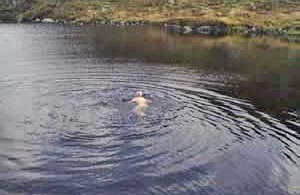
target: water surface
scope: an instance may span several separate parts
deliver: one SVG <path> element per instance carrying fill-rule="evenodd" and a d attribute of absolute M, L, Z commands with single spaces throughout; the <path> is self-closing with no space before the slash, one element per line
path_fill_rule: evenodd
<path fill-rule="evenodd" d="M 197 36 L 182 36 L 167 34 L 165 30 L 157 27 L 109 27 L 42 25 L 11 25 L 1 24 L 0 30 L 0 193 L 4 195 L 99 195 L 151 195 L 266 195 L 291 195 L 300 194 L 300 173 L 299 169 L 300 147 L 300 90 L 299 45 L 290 44 L 269 38 L 253 38 L 231 37 L 213 38 Z M 133 112 L 134 106 L 128 102 L 137 90 L 142 90 L 152 102 L 142 118 Z"/>

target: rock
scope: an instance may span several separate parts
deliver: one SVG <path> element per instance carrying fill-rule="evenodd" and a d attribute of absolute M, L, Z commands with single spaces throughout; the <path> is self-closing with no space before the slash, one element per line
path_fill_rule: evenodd
<path fill-rule="evenodd" d="M 65 22 L 66 21 L 62 20 L 57 19 L 56 21 L 55 19 L 55 23 L 60 24 L 65 24 Z"/>
<path fill-rule="evenodd" d="M 139 23 L 138 24 L 142 26 L 148 24 L 144 21 L 139 21 Z"/>
<path fill-rule="evenodd" d="M 207 26 L 209 25 L 204 26 L 200 26 L 196 27 L 190 26 L 170 25 L 166 24 L 164 26 L 166 27 L 168 31 L 172 33 L 185 34 L 198 34 L 213 35 L 217 36 L 224 35 L 227 33 L 227 28 L 225 25 L 213 26 Z"/>
<path fill-rule="evenodd" d="M 24 19 L 23 18 L 22 16 L 18 16 L 17 19 L 17 23 L 22 23 Z"/>
<path fill-rule="evenodd" d="M 287 41 L 289 42 L 300 43 L 300 36 L 298 35 L 294 35 L 286 33 L 286 34 L 283 35 L 282 38 Z"/>
<path fill-rule="evenodd" d="M 120 22 L 118 21 L 114 21 L 113 24 L 115 26 L 120 26 Z"/>
<path fill-rule="evenodd" d="M 183 28 L 182 26 L 177 25 L 173 25 L 165 24 L 165 26 L 167 30 L 168 31 L 172 33 L 182 33 L 184 29 Z"/>
<path fill-rule="evenodd" d="M 68 24 L 68 21 L 66 20 L 60 20 L 60 23 L 63 24 Z"/>
<path fill-rule="evenodd" d="M 200 26 L 202 27 L 198 27 L 194 29 L 194 32 L 197 34 L 204 34 L 208 35 L 212 34 L 213 28 L 212 30 L 212 26 Z"/>
<path fill-rule="evenodd" d="M 281 30 L 283 29 L 278 28 L 280 29 L 268 29 L 264 30 L 264 34 L 274 36 L 284 35 L 284 31 Z"/>
<path fill-rule="evenodd" d="M 227 33 L 227 27 L 222 25 L 218 26 L 217 25 L 215 26 L 210 26 L 206 25 L 206 26 L 195 27 L 193 30 L 194 33 L 196 34 L 213 35 L 217 36 L 224 35 Z"/>
<path fill-rule="evenodd" d="M 41 22 L 42 21 L 38 18 L 34 19 L 33 21 L 37 23 Z"/>
<path fill-rule="evenodd" d="M 119 24 L 122 26 L 124 26 L 128 24 L 124 21 L 120 21 Z"/>
<path fill-rule="evenodd" d="M 243 26 L 244 32 L 244 34 L 252 36 L 258 36 L 266 34 L 268 34 L 266 30 L 253 26 L 245 26 L 244 28 Z M 272 32 L 269 33 L 272 34 Z"/>
<path fill-rule="evenodd" d="M 55 20 L 51 18 L 44 18 L 44 19 L 40 21 L 43 23 L 55 23 Z"/>
<path fill-rule="evenodd" d="M 184 26 L 183 28 L 183 32 L 181 33 L 185 34 L 189 34 L 192 33 L 193 30 L 192 27 L 188 26 Z"/>
<path fill-rule="evenodd" d="M 258 35 L 262 34 L 262 31 L 256 27 L 252 26 L 254 27 L 250 28 L 250 31 L 249 31 L 251 34 Z"/>

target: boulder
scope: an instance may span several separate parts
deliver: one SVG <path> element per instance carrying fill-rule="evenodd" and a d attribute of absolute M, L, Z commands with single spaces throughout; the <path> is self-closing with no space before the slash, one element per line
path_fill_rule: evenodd
<path fill-rule="evenodd" d="M 42 21 L 38 18 L 34 19 L 33 21 L 37 23 L 41 22 Z"/>
<path fill-rule="evenodd" d="M 207 25 L 203 26 L 195 27 L 193 30 L 194 33 L 196 34 L 213 35 L 217 36 L 224 35 L 227 33 L 227 29 L 226 26 L 220 25 L 208 26 L 210 25 Z"/>
<path fill-rule="evenodd" d="M 199 26 L 201 27 L 196 27 L 194 30 L 195 33 L 198 34 L 204 34 L 208 35 L 212 34 L 213 30 L 213 27 L 211 26 Z"/>
<path fill-rule="evenodd" d="M 193 32 L 193 31 L 192 27 L 188 26 L 184 26 L 183 28 L 183 32 L 181 33 L 185 34 L 189 34 Z"/>
<path fill-rule="evenodd" d="M 121 21 L 118 23 L 122 26 L 123 26 L 127 25 L 127 22 L 123 21 Z"/>
<path fill-rule="evenodd" d="M 40 21 L 43 23 L 55 23 L 55 20 L 51 18 L 44 18 L 44 19 Z"/>

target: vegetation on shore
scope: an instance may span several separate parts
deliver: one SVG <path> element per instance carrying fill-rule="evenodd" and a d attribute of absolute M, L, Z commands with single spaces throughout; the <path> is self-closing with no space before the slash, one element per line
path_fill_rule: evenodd
<path fill-rule="evenodd" d="M 17 20 L 30 21 L 46 18 L 51 18 L 58 21 L 63 21 L 73 23 L 94 24 L 105 21 L 142 21 L 157 24 L 162 24 L 167 23 L 184 25 L 219 24 L 224 24 L 238 31 L 240 27 L 247 26 L 265 29 L 277 29 L 282 30 L 287 34 L 297 36 L 300 34 L 300 1 L 296 0 L 121 0 L 62 0 L 20 0 L 15 4 L 20 8 L 22 3 L 26 3 L 26 9 L 19 9 L 16 13 Z M 4 6 L 0 4 L 0 9 Z"/>

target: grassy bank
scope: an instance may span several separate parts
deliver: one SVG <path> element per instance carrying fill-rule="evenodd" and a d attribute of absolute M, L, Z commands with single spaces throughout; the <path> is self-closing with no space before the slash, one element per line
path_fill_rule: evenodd
<path fill-rule="evenodd" d="M 238 30 L 242 26 L 253 26 L 266 29 L 284 29 L 287 34 L 298 36 L 300 33 L 300 1 L 296 0 L 204 0 L 114 0 L 72 0 L 68 1 L 52 0 L 47 1 L 39 0 L 35 0 L 29 9 L 20 13 L 18 17 L 27 20 L 50 18 L 67 21 L 73 23 L 96 23 L 102 21 L 144 21 L 152 23 L 174 23 L 184 25 L 199 25 L 209 23 L 221 23 Z"/>
<path fill-rule="evenodd" d="M 16 14 L 14 10 L 12 10 L 10 6 L 4 3 L 1 3 L 0 1 L 0 22 L 15 22 L 16 20 Z"/>

